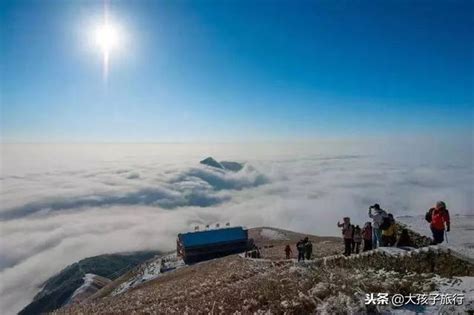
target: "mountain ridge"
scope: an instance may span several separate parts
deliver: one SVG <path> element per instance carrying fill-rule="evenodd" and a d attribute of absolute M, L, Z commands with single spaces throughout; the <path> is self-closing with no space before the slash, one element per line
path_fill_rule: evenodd
<path fill-rule="evenodd" d="M 35 296 L 31 302 L 18 313 L 20 315 L 29 315 L 38 314 L 51 311 L 60 307 L 68 303 L 75 291 L 85 283 L 84 278 L 86 274 L 93 274 L 109 280 L 113 280 L 131 268 L 158 254 L 158 251 L 139 251 L 132 252 L 101 255 L 85 258 L 66 267 L 43 283 L 41 290 Z"/>
<path fill-rule="evenodd" d="M 195 264 L 159 274 L 150 280 L 113 295 L 113 288 L 101 291 L 81 303 L 63 307 L 52 314 L 76 314 L 131 313 L 148 314 L 193 313 L 239 313 L 244 314 L 277 313 L 298 314 L 321 313 L 354 313 L 393 312 L 389 307 L 378 308 L 363 304 L 364 292 L 386 292 L 390 294 L 440 292 L 463 292 L 474 276 L 474 264 L 451 255 L 449 248 L 425 246 L 429 240 L 413 232 L 412 236 L 420 239 L 415 242 L 426 247 L 416 250 L 406 250 L 395 248 L 383 248 L 348 257 L 342 255 L 342 243 L 339 237 L 319 237 L 268 227 L 249 229 L 249 235 L 260 249 L 263 259 L 246 258 L 243 254 L 228 256 Z M 313 260 L 298 263 L 295 259 L 295 242 L 306 235 L 313 243 Z M 284 248 L 289 243 L 293 249 L 292 259 L 284 259 Z M 472 305 L 468 303 L 450 312 L 469 311 Z M 443 310 L 426 307 L 423 312 L 430 314 Z M 438 267 L 430 271 L 432 264 Z M 115 283 L 116 289 L 121 283 Z M 465 294 L 474 294 L 473 290 Z"/>

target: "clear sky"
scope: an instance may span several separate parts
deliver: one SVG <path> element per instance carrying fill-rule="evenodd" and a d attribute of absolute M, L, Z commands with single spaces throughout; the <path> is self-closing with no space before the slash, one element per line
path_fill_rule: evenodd
<path fill-rule="evenodd" d="M 473 136 L 473 23 L 474 1 L 466 1 L 148 1 L 109 1 L 109 15 L 120 27 L 121 47 L 110 54 L 110 66 L 107 82 L 103 79 L 101 53 L 88 42 L 93 26 L 102 20 L 103 3 L 99 1 L 0 1 L 1 66 L 1 128 L 3 141 L 147 141 L 268 140 L 328 137 L 399 135 L 457 132 Z"/>

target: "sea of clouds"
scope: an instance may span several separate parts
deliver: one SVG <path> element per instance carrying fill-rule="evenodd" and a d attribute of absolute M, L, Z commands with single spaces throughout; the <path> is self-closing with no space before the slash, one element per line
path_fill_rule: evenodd
<path fill-rule="evenodd" d="M 43 282 L 66 266 L 82 258 L 105 253 L 150 249 L 173 250 L 177 233 L 192 230 L 194 226 L 229 222 L 233 225 L 256 226 L 271 226 L 319 235 L 340 235 L 335 223 L 344 216 L 351 216 L 353 223 L 362 224 L 367 220 L 367 207 L 376 202 L 396 215 L 421 215 L 437 200 L 445 200 L 453 214 L 473 214 L 473 139 L 463 141 L 425 139 L 327 141 L 286 144 L 281 143 L 227 144 L 5 144 L 1 145 L 0 201 L 0 308 L 5 315 L 16 312 L 29 303 Z M 200 165 L 199 161 L 208 156 L 245 163 L 245 167 L 239 172 L 228 172 Z"/>

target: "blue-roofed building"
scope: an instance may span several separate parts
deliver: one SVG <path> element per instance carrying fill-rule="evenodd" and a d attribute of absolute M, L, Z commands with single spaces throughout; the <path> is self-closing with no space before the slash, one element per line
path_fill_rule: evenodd
<path fill-rule="evenodd" d="M 224 228 L 191 232 L 178 234 L 177 245 L 177 249 L 178 255 L 182 257 L 185 263 L 192 263 L 238 253 L 246 251 L 249 247 L 248 231 L 240 227 L 228 227 Z"/>

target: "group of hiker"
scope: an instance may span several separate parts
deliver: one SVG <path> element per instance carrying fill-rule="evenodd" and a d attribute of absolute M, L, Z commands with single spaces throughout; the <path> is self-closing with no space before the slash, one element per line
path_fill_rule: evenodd
<path fill-rule="evenodd" d="M 252 258 L 261 258 L 260 248 L 253 244 L 249 247 L 251 247 L 251 249 L 246 251 L 245 253 L 245 257 Z"/>
<path fill-rule="evenodd" d="M 381 209 L 380 204 L 375 204 L 369 208 L 368 216 L 372 219 L 373 222 L 366 222 L 362 229 L 358 224 L 354 226 L 351 222 L 349 217 L 344 217 L 342 223 L 338 222 L 337 226 L 342 229 L 342 233 L 344 241 L 344 255 L 348 256 L 354 253 L 359 254 L 363 241 L 363 246 L 362 251 L 366 251 L 374 249 L 380 246 L 394 246 L 397 241 L 396 237 L 397 233 L 397 229 L 393 215 Z"/>
<path fill-rule="evenodd" d="M 363 247 L 362 251 L 372 250 L 380 246 L 388 247 L 392 246 L 401 247 L 415 247 L 410 237 L 407 229 L 403 229 L 397 239 L 397 225 L 393 215 L 382 209 L 379 204 L 375 204 L 369 207 L 368 216 L 373 220 L 366 223 L 362 229 L 357 225 L 352 225 L 349 217 L 344 217 L 342 223 L 338 222 L 337 226 L 342 229 L 342 233 L 344 241 L 344 255 L 348 256 L 354 253 L 359 253 L 363 241 Z M 450 223 L 449 212 L 446 207 L 446 204 L 442 201 L 438 201 L 435 207 L 430 209 L 425 215 L 425 219 L 429 222 L 433 237 L 432 245 L 443 243 L 445 232 L 450 232 Z"/>
<path fill-rule="evenodd" d="M 381 208 L 379 204 L 375 204 L 369 207 L 368 216 L 373 222 L 367 221 L 362 228 L 358 225 L 353 225 L 349 217 L 344 217 L 342 223 L 338 221 L 337 226 L 342 229 L 342 234 L 344 241 L 344 255 L 349 256 L 354 253 L 357 254 L 361 251 L 366 251 L 374 249 L 378 247 L 389 247 L 393 246 L 401 248 L 408 247 L 417 247 L 411 239 L 410 235 L 407 229 L 403 229 L 398 234 L 397 225 L 394 216 Z M 432 245 L 443 243 L 445 233 L 450 231 L 450 221 L 449 212 L 444 201 L 438 201 L 435 206 L 426 213 L 425 218 L 430 224 L 430 228 L 433 236 Z M 296 247 L 298 254 L 298 261 L 310 260 L 312 257 L 313 247 L 311 241 L 307 237 L 297 242 Z M 292 249 L 288 243 L 285 248 L 286 259 L 290 259 L 292 255 Z"/>
<path fill-rule="evenodd" d="M 307 237 L 297 242 L 296 247 L 296 248 L 298 252 L 298 261 L 310 260 L 312 257 L 313 246 L 311 241 L 310 241 L 308 237 Z M 285 251 L 286 259 L 290 259 L 292 254 L 292 250 L 289 244 L 285 246 Z"/>

